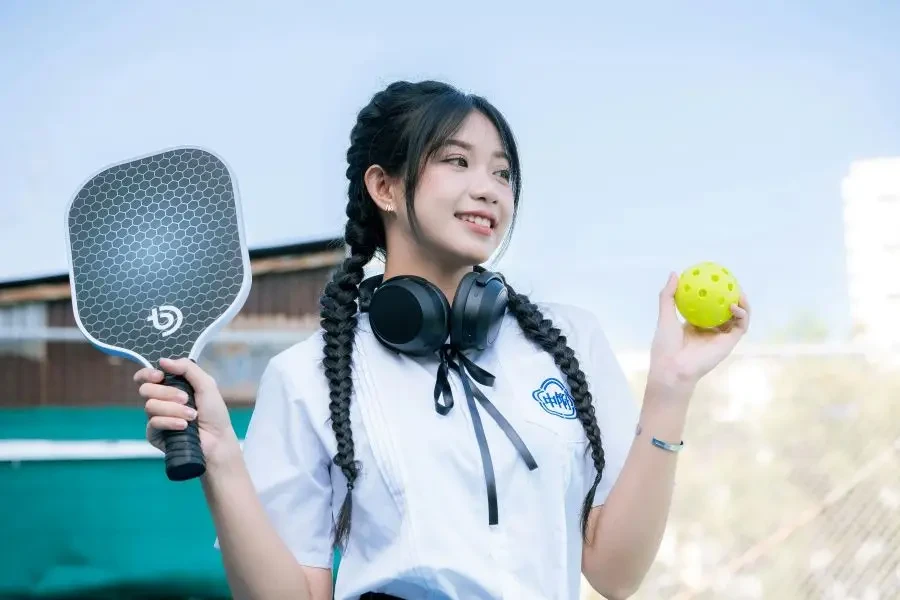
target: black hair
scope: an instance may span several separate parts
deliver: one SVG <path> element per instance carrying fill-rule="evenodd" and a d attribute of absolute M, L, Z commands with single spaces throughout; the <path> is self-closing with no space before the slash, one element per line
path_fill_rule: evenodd
<path fill-rule="evenodd" d="M 358 309 L 359 286 L 364 276 L 364 268 L 375 255 L 386 251 L 385 232 L 379 212 L 364 183 L 364 174 L 371 165 L 379 165 L 390 176 L 404 178 L 406 193 L 406 205 L 413 231 L 418 232 L 415 216 L 414 196 L 420 174 L 428 160 L 454 133 L 470 113 L 477 110 L 490 120 L 496 128 L 509 159 L 510 183 L 514 196 L 513 223 L 517 212 L 521 183 L 519 159 L 514 136 L 503 115 L 483 97 L 464 93 L 445 83 L 434 81 L 411 82 L 400 81 L 391 84 L 374 95 L 369 104 L 360 111 L 350 136 L 346 174 L 349 181 L 344 237 L 349 253 L 325 287 L 321 302 L 321 324 L 324 331 L 324 367 L 329 387 L 331 423 L 337 442 L 337 453 L 332 460 L 347 479 L 347 492 L 335 525 L 334 545 L 343 549 L 350 531 L 354 485 L 361 467 L 355 457 L 350 417 L 350 404 L 353 393 L 351 368 Z M 579 419 L 586 433 L 597 475 L 583 503 L 581 518 L 582 535 L 586 537 L 587 519 L 604 467 L 604 453 L 589 388 L 574 352 L 567 344 L 566 339 L 528 298 L 509 287 L 509 312 L 514 315 L 526 338 L 553 356 L 555 363 L 566 377 Z"/>

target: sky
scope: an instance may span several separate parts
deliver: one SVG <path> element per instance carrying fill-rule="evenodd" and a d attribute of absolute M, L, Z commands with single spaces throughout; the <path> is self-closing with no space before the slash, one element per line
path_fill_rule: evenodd
<path fill-rule="evenodd" d="M 850 327 L 845 273 L 840 186 L 854 160 L 900 155 L 900 6 L 892 2 L 723 3 L 719 2 L 541 3 L 530 9 L 522 2 L 466 3 L 384 2 L 300 3 L 278 2 L 37 2 L 6 0 L 0 10 L 0 282 L 67 271 L 63 218 L 69 200 L 88 176 L 112 163 L 177 145 L 205 146 L 226 158 L 237 178 L 249 244 L 255 248 L 340 235 L 346 192 L 344 154 L 355 115 L 376 91 L 396 79 L 441 79 L 491 100 L 509 119 L 519 143 L 523 167 L 522 211 L 508 252 L 495 267 L 535 300 L 574 303 L 597 312 L 618 349 L 645 348 L 655 328 L 658 292 L 669 273 L 706 259 L 722 263 L 737 275 L 754 308 L 750 338 L 763 342 L 799 315 L 815 315 L 840 339 Z"/>

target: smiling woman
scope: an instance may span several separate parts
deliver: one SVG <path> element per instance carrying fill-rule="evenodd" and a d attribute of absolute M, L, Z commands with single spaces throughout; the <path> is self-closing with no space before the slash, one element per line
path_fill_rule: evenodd
<path fill-rule="evenodd" d="M 660 318 L 643 413 L 639 412 L 601 326 L 592 314 L 572 306 L 535 303 L 481 265 L 508 243 L 519 205 L 521 177 L 517 146 L 509 124 L 489 101 L 436 81 L 398 82 L 377 93 L 358 115 L 347 153 L 348 194 L 344 237 L 349 253 L 322 293 L 320 333 L 274 356 L 263 374 L 241 454 L 215 381 L 191 361 L 163 361 L 161 367 L 192 381 L 199 413 L 187 411 L 177 396 L 160 384 L 162 373 L 143 369 L 135 375 L 147 400 L 148 438 L 158 444 L 160 429 L 181 429 L 197 418 L 208 469 L 204 487 L 235 598 L 279 596 L 324 599 L 332 596 L 331 560 L 338 549 L 343 557 L 334 590 L 335 597 L 454 598 L 578 598 L 582 572 L 591 585 L 612 600 L 631 596 L 650 567 L 665 526 L 676 456 L 689 396 L 697 379 L 729 353 L 746 328 L 746 310 L 735 306 L 736 325 L 728 335 L 701 338 L 683 332 L 675 316 L 673 280 L 660 293 Z M 378 255 L 385 261 L 384 274 L 364 281 L 364 267 Z"/>

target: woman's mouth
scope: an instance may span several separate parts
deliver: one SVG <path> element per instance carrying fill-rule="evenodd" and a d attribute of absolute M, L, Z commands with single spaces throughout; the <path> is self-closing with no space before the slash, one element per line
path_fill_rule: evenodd
<path fill-rule="evenodd" d="M 494 220 L 491 218 L 483 215 L 468 213 L 462 213 L 455 216 L 457 218 L 465 223 L 469 229 L 476 233 L 483 235 L 489 235 L 492 233 L 494 225 Z"/>

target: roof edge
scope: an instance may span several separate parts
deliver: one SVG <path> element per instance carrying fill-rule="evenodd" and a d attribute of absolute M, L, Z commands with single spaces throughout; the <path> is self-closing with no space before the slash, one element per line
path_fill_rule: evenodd
<path fill-rule="evenodd" d="M 251 260 L 281 256 L 303 255 L 334 250 L 341 250 L 344 246 L 344 240 L 340 238 L 328 238 L 311 241 L 299 242 L 254 248 L 248 251 Z M 8 280 L 0 280 L 0 290 L 5 290 L 43 285 L 68 284 L 69 278 L 69 273 L 63 273 Z"/>

